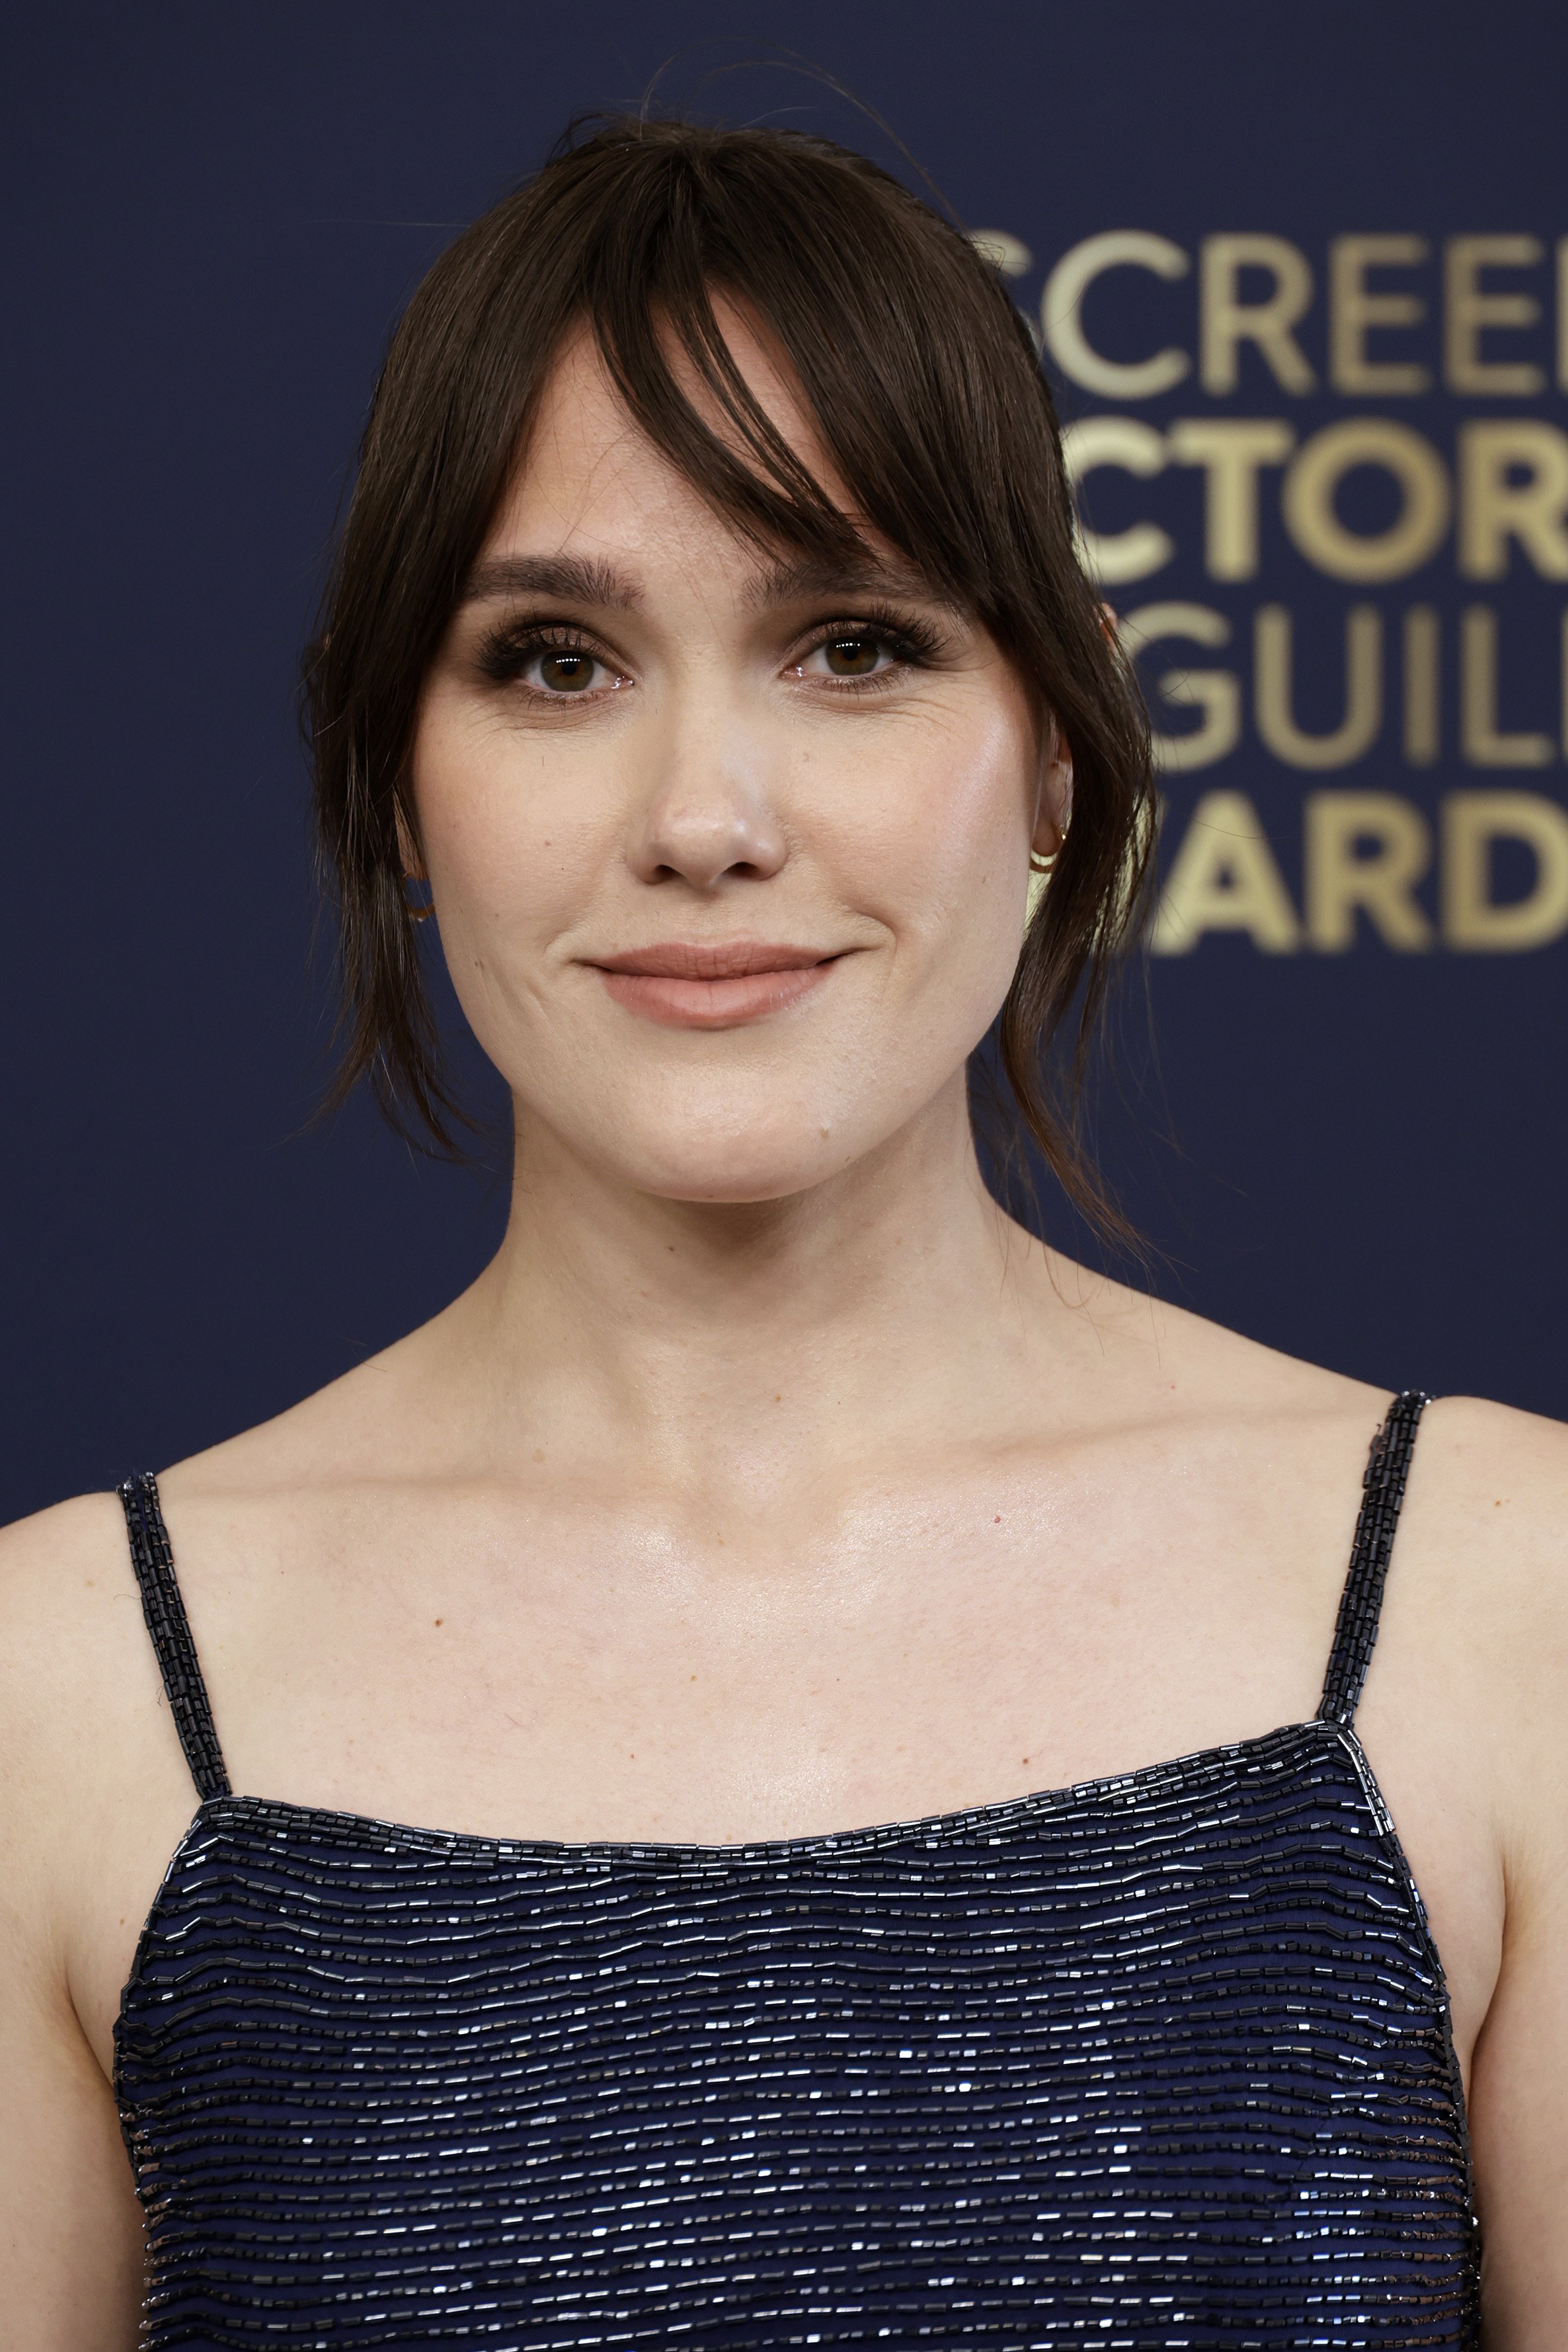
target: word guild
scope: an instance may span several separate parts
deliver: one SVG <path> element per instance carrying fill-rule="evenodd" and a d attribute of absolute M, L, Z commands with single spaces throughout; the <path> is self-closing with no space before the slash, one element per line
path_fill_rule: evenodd
<path fill-rule="evenodd" d="M 1154 719 L 1153 751 L 1172 801 L 1152 949 L 1183 953 L 1210 931 L 1242 930 L 1265 952 L 1344 951 L 1366 938 L 1397 951 L 1509 952 L 1542 947 L 1568 933 L 1568 813 L 1552 782 L 1568 756 L 1568 612 L 1549 583 L 1568 583 L 1568 431 L 1552 416 L 1521 409 L 1568 393 L 1568 236 L 1351 233 L 1329 239 L 1321 268 L 1300 245 L 1273 233 L 1217 233 L 1189 248 L 1156 232 L 1129 228 L 1075 243 L 1047 272 L 1031 328 L 1064 396 L 1064 449 L 1086 562 L 1118 610 L 1121 640 L 1143 674 Z M 975 240 L 1008 278 L 1028 278 L 1034 257 L 1016 236 L 991 230 Z M 1266 781 L 1248 791 L 1207 778 L 1188 807 L 1181 781 L 1234 760 L 1255 761 Z M 1385 772 L 1363 790 L 1301 789 L 1306 779 L 1379 760 Z M 1388 764 L 1424 774 L 1425 792 L 1388 790 Z M 1464 790 L 1442 790 L 1444 767 L 1469 772 Z"/>

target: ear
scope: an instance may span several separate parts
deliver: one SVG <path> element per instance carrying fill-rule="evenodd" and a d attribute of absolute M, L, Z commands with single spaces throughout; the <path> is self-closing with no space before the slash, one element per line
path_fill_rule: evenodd
<path fill-rule="evenodd" d="M 1032 859 L 1050 861 L 1059 853 L 1071 820 L 1074 775 L 1071 750 L 1058 722 L 1052 713 L 1044 745 L 1031 846 Z"/>

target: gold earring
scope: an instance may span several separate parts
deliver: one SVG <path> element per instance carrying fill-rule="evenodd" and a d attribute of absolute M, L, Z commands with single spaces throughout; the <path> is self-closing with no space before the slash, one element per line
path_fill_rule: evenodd
<path fill-rule="evenodd" d="M 424 878 L 405 875 L 404 878 L 404 900 L 405 911 L 412 923 L 422 923 L 429 919 L 435 912 L 433 899 L 427 898 L 424 903 L 416 903 L 407 896 L 409 884 Z"/>

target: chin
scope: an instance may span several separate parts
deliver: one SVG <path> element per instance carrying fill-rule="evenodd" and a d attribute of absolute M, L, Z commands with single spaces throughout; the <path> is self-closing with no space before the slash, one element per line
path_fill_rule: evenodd
<path fill-rule="evenodd" d="M 689 1149 L 649 1156 L 641 1165 L 625 1169 L 635 1189 L 666 1199 L 709 1204 L 744 1204 L 783 1200 L 805 1193 L 843 1171 L 846 1161 L 842 1146 L 830 1151 L 827 1143 L 818 1137 L 813 1149 L 803 1137 L 795 1149 L 760 1150 L 750 1145 L 741 1151 L 702 1154 Z"/>
<path fill-rule="evenodd" d="M 872 1139 L 858 1130 L 852 1135 L 836 1109 L 784 1116 L 775 1101 L 752 1118 L 739 1118 L 732 1103 L 707 1117 L 698 1110 L 671 1123 L 668 1104 L 647 1124 L 629 1118 L 606 1142 L 602 1160 L 636 1191 L 668 1199 L 707 1203 L 748 1203 L 781 1200 L 804 1193 L 842 1171 L 848 1160 L 859 1156 Z"/>

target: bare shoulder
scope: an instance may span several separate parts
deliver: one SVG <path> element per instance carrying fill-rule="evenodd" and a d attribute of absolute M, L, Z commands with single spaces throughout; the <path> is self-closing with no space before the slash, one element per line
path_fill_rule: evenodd
<path fill-rule="evenodd" d="M 1426 1410 L 1423 1438 L 1431 1476 L 1440 1481 L 1448 1502 L 1473 1510 L 1505 1513 L 1503 1518 L 1486 1525 L 1521 1530 L 1526 1519 L 1544 1535 L 1563 1535 L 1568 1501 L 1568 1423 L 1477 1397 L 1441 1397 Z"/>
<path fill-rule="evenodd" d="M 448 1310 L 270 1419 L 170 1466 L 159 1475 L 164 1496 L 184 1506 L 287 1508 L 307 1496 L 418 1474 L 437 1464 L 461 1436 L 454 1430 L 447 1389 Z"/>
<path fill-rule="evenodd" d="M 1441 1398 L 1426 1410 L 1413 1470 L 1400 1541 L 1435 1584 L 1454 1622 L 1463 1627 L 1479 1673 L 1494 1675 L 1521 1708 L 1531 1693 L 1550 1696 L 1566 1756 L 1568 1748 L 1568 1425 L 1479 1398 Z"/>
<path fill-rule="evenodd" d="M 1153 1412 L 1234 1433 L 1237 1443 L 1255 1442 L 1265 1428 L 1279 1435 L 1341 1422 L 1358 1433 L 1374 1428 L 1388 1408 L 1392 1391 L 1299 1359 L 1154 1295 L 1094 1276 L 1067 1261 L 1054 1263 L 1054 1287 L 1089 1350 L 1121 1370 L 1134 1397 Z"/>
<path fill-rule="evenodd" d="M 0 1529 L 0 1764 L 10 1788 L 28 1790 L 32 1804 L 5 1808 L 16 1829 L 31 1821 L 45 1840 L 60 1806 L 80 1805 L 100 1756 L 124 1758 L 127 1740 L 144 1739 L 163 1702 L 130 1554 L 124 1514 L 115 1493 L 80 1495 Z M 295 1491 L 331 1464 L 352 1459 L 355 1423 L 367 1419 L 366 1385 L 374 1391 L 375 1374 L 368 1365 L 273 1421 L 181 1462 L 159 1475 L 163 1494 L 240 1513 L 287 1511 Z"/>
<path fill-rule="evenodd" d="M 78 1572 L 89 1580 L 95 1566 L 101 1566 L 106 1548 L 124 1526 L 118 1496 L 106 1493 L 78 1496 L 0 1528 L 0 1605 L 11 1610 L 34 1605 Z"/>
<path fill-rule="evenodd" d="M 105 1494 L 79 1496 L 0 1530 L 0 1773 L 9 1795 L 0 1819 L 6 1867 L 0 1873 L 31 1933 L 46 1933 L 80 1843 L 115 1776 L 140 1769 L 147 1743 L 149 1715 L 156 1724 L 159 1688 L 117 1496 Z"/>
<path fill-rule="evenodd" d="M 80 1726 L 79 1707 L 102 1694 L 99 1688 L 105 1654 L 119 1648 L 131 1618 L 140 1622 L 139 1596 L 129 1559 L 123 1516 L 117 1496 L 104 1494 L 78 1496 L 0 1529 L 0 1736 L 13 1764 L 37 1722 L 71 1722 Z"/>
<path fill-rule="evenodd" d="M 1559 1673 L 1568 1664 L 1568 1424 L 1472 1396 L 1436 1398 L 1423 1412 L 1401 1523 L 1401 1559 L 1469 1643 L 1529 1647 L 1542 1670 Z M 1243 1444 L 1277 1433 L 1281 1454 L 1288 1450 L 1283 1433 L 1298 1432 L 1310 1449 L 1332 1430 L 1363 1445 L 1387 1412 L 1394 1392 L 1287 1356 L 1178 1309 L 1161 1307 L 1162 1352 L 1175 1394 L 1186 1390 L 1194 1411 L 1235 1431 Z"/>
<path fill-rule="evenodd" d="M 1504 1844 L 1525 1840 L 1568 1799 L 1568 1425 L 1480 1398 L 1440 1397 L 1426 1408 L 1413 1456 L 1367 1703 L 1380 1738 L 1426 1756 L 1438 1727 Z M 1299 1360 L 1181 1309 L 1105 1286 L 1084 1295 L 1097 1345 L 1121 1352 L 1135 1372 L 1135 1411 L 1169 1414 L 1185 1456 L 1219 1480 L 1230 1474 L 1279 1524 L 1310 1524 L 1326 1494 L 1339 1496 L 1347 1517 L 1354 1515 L 1368 1444 L 1385 1415 L 1394 1392 Z"/>
<path fill-rule="evenodd" d="M 140 1792 L 145 1782 L 135 1704 L 153 1685 L 134 1579 L 127 1567 L 123 1518 L 113 1495 L 81 1496 L 0 1531 L 0 2095 L 7 2121 L 0 2159 L 6 2214 L 6 2342 L 66 2346 L 131 2343 L 140 2287 L 141 2231 L 109 2084 L 110 2014 L 126 1969 L 118 1956 L 108 1965 L 97 2010 L 85 1999 L 83 1915 L 121 1906 L 115 1866 L 133 1843 L 112 1811 L 115 1785 Z"/>
<path fill-rule="evenodd" d="M 188 1809 L 189 1789 L 143 1614 L 119 1497 L 112 1493 L 79 1496 L 0 1530 L 0 1769 L 29 1802 L 4 1808 L 0 1838 L 15 1860 L 19 1842 L 62 1853 L 80 1827 L 120 1803 L 119 1787 L 132 1784 L 172 1819 Z M 261 1564 L 285 1548 L 300 1517 L 331 1490 L 374 1483 L 416 1453 L 416 1432 L 430 1420 L 413 1372 L 422 1352 L 404 1340 L 270 1421 L 159 1472 L 159 1486 L 178 1545 L 180 1589 L 205 1655 L 205 1635 L 245 1631 L 243 1612 Z"/>

